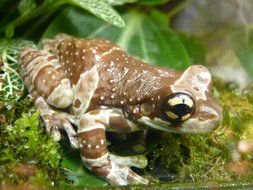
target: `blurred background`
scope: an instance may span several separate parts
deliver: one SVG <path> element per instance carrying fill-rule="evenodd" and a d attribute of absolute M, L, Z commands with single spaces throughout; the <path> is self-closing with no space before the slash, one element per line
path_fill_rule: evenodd
<path fill-rule="evenodd" d="M 253 64 L 251 56 L 252 49 L 251 45 L 252 41 L 252 28 L 253 14 L 251 10 L 253 5 L 250 0 L 228 0 L 224 1 L 214 0 L 213 1 L 207 0 L 196 0 L 189 2 L 188 6 L 173 18 L 172 27 L 179 31 L 198 37 L 203 43 L 207 52 L 206 57 L 206 64 L 210 66 L 214 73 L 225 81 L 235 82 L 242 88 L 246 87 L 250 82 L 252 78 L 252 72 Z"/>

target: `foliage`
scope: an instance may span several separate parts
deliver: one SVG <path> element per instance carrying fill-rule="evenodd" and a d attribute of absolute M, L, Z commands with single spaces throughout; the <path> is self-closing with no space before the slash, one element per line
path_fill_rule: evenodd
<path fill-rule="evenodd" d="M 211 140 L 209 135 L 188 135 L 170 134 L 166 134 L 161 142 L 157 148 L 153 152 L 152 158 L 152 162 L 162 171 L 158 172 L 168 176 L 173 174 L 177 177 L 172 179 L 180 182 L 187 181 L 195 181 L 199 182 L 204 181 L 208 181 L 229 180 L 230 176 L 225 168 L 225 164 L 229 158 L 229 154 L 224 154 L 223 150 L 213 144 Z M 156 177 L 160 177 L 159 175 Z"/>
<path fill-rule="evenodd" d="M 105 2 L 111 4 L 109 5 L 116 6 L 123 5 L 127 3 L 133 3 L 139 1 L 137 0 L 104 0 Z"/>
<path fill-rule="evenodd" d="M 20 2 L 18 6 L 18 9 L 21 16 L 28 14 L 34 9 L 35 9 L 37 5 L 36 4 L 35 0 L 24 0 L 20 1 Z"/>
<path fill-rule="evenodd" d="M 189 55 L 190 61 L 190 63 L 198 64 L 202 64 L 205 63 L 205 54 L 206 56 L 205 50 L 201 42 L 196 38 L 192 36 L 187 36 L 183 34 L 180 34 L 179 36 L 187 51 Z"/>
<path fill-rule="evenodd" d="M 62 32 L 76 36 L 91 38 L 105 38 L 118 44 L 131 55 L 136 55 L 151 64 L 157 65 L 168 66 L 175 69 L 183 69 L 190 65 L 189 56 L 184 45 L 177 34 L 167 28 L 168 21 L 165 16 L 165 15 L 155 10 L 150 13 L 149 17 L 146 15 L 136 11 L 131 11 L 123 15 L 123 17 L 126 22 L 126 27 L 122 29 L 105 24 L 99 20 L 76 9 L 71 8 L 67 8 L 51 23 L 42 38 L 50 38 L 56 35 L 57 33 Z M 62 22 L 71 24 L 71 26 L 62 25 Z M 85 25 L 89 27 L 79 27 Z"/>
<path fill-rule="evenodd" d="M 64 5 L 72 5 L 80 8 L 86 10 L 109 23 L 122 28 L 125 24 L 120 16 L 110 5 L 122 5 L 126 3 L 133 2 L 133 0 L 122 0 L 115 2 L 116 1 L 98 0 L 61 0 L 57 1 L 49 0 L 44 0 L 38 4 L 37 4 L 35 0 L 21 0 L 17 8 L 20 16 L 12 15 L 16 18 L 7 24 L 2 28 L 2 32 L 5 29 L 6 36 L 13 37 L 15 28 L 41 15 L 50 13 L 54 12 L 60 8 Z M 10 20 L 6 16 L 3 20 Z M 0 9 L 1 11 L 1 6 Z"/>
<path fill-rule="evenodd" d="M 21 164 L 28 168 L 32 165 L 35 171 L 34 176 L 28 179 L 34 182 L 32 183 L 47 185 L 51 184 L 51 181 L 58 183 L 60 176 L 60 169 L 61 153 L 59 144 L 55 142 L 47 135 L 45 135 L 39 125 L 39 113 L 32 110 L 27 113 L 23 113 L 20 117 L 20 110 L 15 108 L 21 106 L 10 104 L 6 100 L 0 111 L 1 124 L 0 131 L 0 177 L 0 181 L 19 183 L 24 180 L 24 175 L 27 175 L 25 171 L 21 172 L 17 172 L 17 167 Z M 21 103 L 22 107 L 26 104 L 31 107 L 31 100 L 26 99 Z"/>
<path fill-rule="evenodd" d="M 170 0 L 139 0 L 139 3 L 145 5 L 151 5 L 149 6 L 164 4 L 168 2 Z"/>
<path fill-rule="evenodd" d="M 0 91 L 4 91 L 7 98 L 10 98 L 11 96 L 15 96 L 16 101 L 17 100 L 21 97 L 24 92 L 24 85 L 20 76 L 18 73 L 18 70 L 19 56 L 21 48 L 23 48 L 27 46 L 33 46 L 32 42 L 27 41 L 18 39 L 17 40 L 1 39 L 0 40 L 0 62 L 1 70 L 0 77 L 1 81 L 0 86 Z"/>
<path fill-rule="evenodd" d="M 87 10 L 95 15 L 100 18 L 114 25 L 119 27 L 123 27 L 124 26 L 124 22 L 118 14 L 118 13 L 113 10 L 111 6 L 104 1 L 95 0 L 69 0 L 69 4 L 70 3 L 77 6 Z"/>
<path fill-rule="evenodd" d="M 241 64 L 245 69 L 245 70 L 252 79 L 253 79 L 253 56 L 252 52 L 253 46 L 253 32 L 251 31 L 250 31 L 247 39 L 242 39 L 238 40 L 238 37 L 241 36 L 241 31 L 236 30 L 238 31 L 233 32 L 232 37 L 232 43 L 237 56 L 238 56 L 239 59 Z"/>

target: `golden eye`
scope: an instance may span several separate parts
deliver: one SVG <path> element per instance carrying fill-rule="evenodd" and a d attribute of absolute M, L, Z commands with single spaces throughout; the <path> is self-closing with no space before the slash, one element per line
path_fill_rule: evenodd
<path fill-rule="evenodd" d="M 140 110 L 143 115 L 148 116 L 153 112 L 155 108 L 154 104 L 150 103 L 142 103 L 140 107 Z"/>
<path fill-rule="evenodd" d="M 189 95 L 188 94 L 179 92 L 180 93 L 174 93 L 168 96 L 162 106 L 162 114 L 165 119 L 171 121 L 184 121 L 190 118 L 193 113 L 194 113 L 195 109 L 195 103 L 192 97 Z"/>

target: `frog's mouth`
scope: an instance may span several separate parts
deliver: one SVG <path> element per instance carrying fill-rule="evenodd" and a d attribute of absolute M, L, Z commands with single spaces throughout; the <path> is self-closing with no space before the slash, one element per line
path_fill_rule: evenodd
<path fill-rule="evenodd" d="M 209 133 L 213 131 L 219 126 L 220 122 L 220 120 L 218 119 L 209 119 L 202 121 L 201 121 L 196 118 L 192 118 L 184 122 L 180 128 L 180 131 L 183 133 L 189 133 L 196 134 L 205 133 Z"/>
<path fill-rule="evenodd" d="M 170 132 L 180 132 L 176 129 L 178 128 L 171 128 L 171 127 L 169 128 L 168 126 L 171 126 L 171 123 L 167 121 L 162 120 L 159 118 L 155 118 L 152 120 L 148 117 L 144 116 L 139 119 L 138 120 L 139 123 L 157 130 L 160 130 Z"/>
<path fill-rule="evenodd" d="M 139 123 L 157 130 L 160 130 L 169 132 L 182 133 L 193 133 L 191 134 L 207 133 L 211 132 L 217 128 L 219 126 L 220 120 L 216 119 L 208 119 L 204 121 L 201 121 L 195 118 L 188 119 L 188 120 L 183 122 L 179 124 L 175 124 L 175 125 L 169 122 L 162 120 L 159 118 L 150 119 L 149 117 L 143 116 L 138 121 Z"/>

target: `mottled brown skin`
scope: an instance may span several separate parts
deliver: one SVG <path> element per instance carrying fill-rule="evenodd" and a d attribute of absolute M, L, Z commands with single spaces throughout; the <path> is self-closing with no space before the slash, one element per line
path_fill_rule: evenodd
<path fill-rule="evenodd" d="M 79 137 L 81 139 L 83 148 L 81 150 L 81 156 L 85 157 L 86 158 L 93 159 L 98 158 L 105 154 L 107 151 L 106 146 L 106 142 L 105 142 L 97 148 L 96 149 L 97 142 L 99 142 L 102 140 L 106 139 L 105 135 L 102 130 L 104 129 L 95 129 L 90 131 L 84 132 L 78 135 L 78 139 Z M 88 147 L 89 143 L 92 146 Z"/>
<path fill-rule="evenodd" d="M 40 112 L 46 126 L 46 130 L 51 133 L 55 141 L 60 139 L 59 129 L 65 130 L 69 137 L 72 146 L 80 149 L 81 156 L 84 163 L 88 168 L 99 176 L 104 178 L 112 184 L 120 185 L 137 184 L 135 183 L 148 184 L 147 180 L 134 173 L 129 167 L 145 168 L 147 161 L 142 157 L 137 156 L 131 157 L 121 157 L 109 153 L 106 146 L 106 130 L 128 133 L 134 131 L 148 129 L 148 127 L 165 131 L 199 133 L 212 131 L 218 126 L 221 118 L 221 107 L 210 97 L 211 76 L 208 70 L 202 66 L 192 66 L 184 71 L 175 71 L 168 68 L 149 65 L 139 59 L 129 55 L 118 46 L 106 40 L 100 39 L 80 39 L 64 35 L 59 35 L 51 40 L 45 40 L 43 50 L 33 49 L 26 49 L 22 51 L 21 58 L 20 73 L 31 96 L 35 100 L 35 105 Z M 174 106 L 182 103 L 195 111 L 179 122 L 168 121 L 164 116 L 163 106 Z M 184 94 L 169 100 L 170 94 Z M 179 117 L 173 114 L 165 112 L 171 117 Z M 73 129 L 72 124 L 77 126 L 78 132 Z"/>
<path fill-rule="evenodd" d="M 67 70 L 68 72 L 65 76 L 70 79 L 73 84 L 76 84 L 79 78 L 82 73 L 91 69 L 95 64 L 99 65 L 98 69 L 99 75 L 99 83 L 91 102 L 91 106 L 103 105 L 107 106 L 124 108 L 122 109 L 127 112 L 131 110 L 130 106 L 137 106 L 146 101 L 152 102 L 155 106 L 155 112 L 151 113 L 151 117 L 159 117 L 160 113 L 156 110 L 160 110 L 160 107 L 167 95 L 171 93 L 170 84 L 180 76 L 181 72 L 176 72 L 170 69 L 162 67 L 155 67 L 147 64 L 137 58 L 130 56 L 126 53 L 118 46 L 108 41 L 101 39 L 92 40 L 84 39 L 71 38 L 63 41 L 57 45 L 57 53 L 60 58 L 60 62 L 63 66 L 63 70 Z M 111 53 L 104 56 L 98 61 L 96 61 L 95 56 L 91 49 L 91 47 L 96 50 L 96 54 L 100 55 L 111 50 L 113 47 L 118 48 Z M 137 119 L 141 116 L 140 113 L 127 113 L 131 116 L 129 119 Z M 66 65 L 68 59 L 71 67 L 67 64 Z M 73 53 L 70 52 L 78 52 L 77 55 Z M 83 56 L 85 61 L 81 60 Z M 76 73 L 73 75 L 71 77 L 71 73 Z M 103 101 L 100 97 L 104 97 Z"/>
<path fill-rule="evenodd" d="M 160 110 L 165 98 L 172 93 L 171 85 L 181 77 L 182 73 L 181 71 L 175 71 L 168 68 L 149 65 L 139 59 L 129 55 L 118 46 L 106 40 L 101 39 L 91 40 L 85 39 L 69 38 L 56 45 L 56 52 L 58 57 L 60 57 L 60 62 L 64 70 L 69 72 L 65 76 L 71 80 L 72 84 L 76 84 L 79 78 L 82 73 L 91 69 L 96 64 L 98 64 L 99 79 L 99 83 L 91 101 L 90 106 L 95 106 L 103 105 L 111 107 L 118 107 L 123 109 L 123 111 L 127 113 L 127 117 L 131 120 L 138 120 L 143 114 L 139 111 L 139 107 L 142 103 L 149 102 L 155 106 L 154 111 L 149 116 L 150 118 L 161 117 Z M 200 117 L 198 110 L 203 102 L 198 102 L 195 114 L 200 120 L 203 116 L 204 121 L 209 115 L 203 115 Z M 207 92 L 208 99 L 202 104 L 214 104 L 213 107 L 220 107 L 213 102 L 210 96 Z M 112 53 L 101 56 L 103 53 L 110 51 L 113 48 L 117 48 Z M 100 55 L 101 59 L 96 61 L 95 55 Z M 134 113 L 133 110 L 137 107 L 138 112 Z M 94 55 L 93 50 L 97 50 Z M 208 88 L 211 89 L 211 83 Z M 78 55 L 74 53 L 78 51 Z M 100 99 L 104 96 L 103 100 Z"/>
<path fill-rule="evenodd" d="M 119 116 L 113 116 L 109 118 L 110 127 L 113 129 L 118 130 L 120 132 L 126 133 L 131 132 L 131 129 L 125 119 Z"/>

